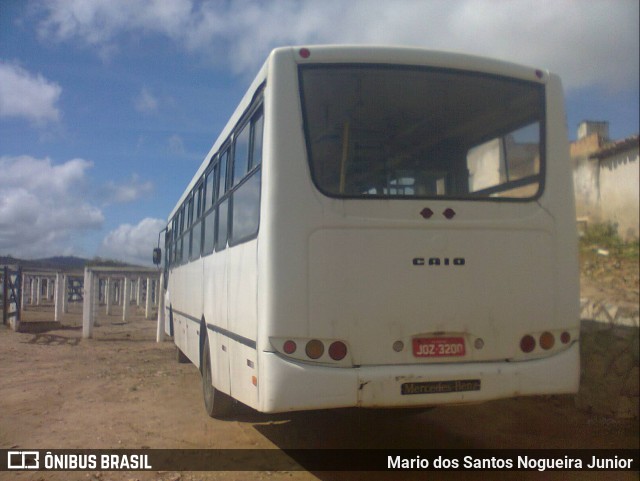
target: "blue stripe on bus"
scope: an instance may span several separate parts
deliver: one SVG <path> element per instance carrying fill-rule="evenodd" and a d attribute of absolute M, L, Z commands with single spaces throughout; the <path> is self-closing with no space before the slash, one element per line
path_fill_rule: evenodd
<path fill-rule="evenodd" d="M 244 337 L 238 334 L 220 327 L 207 323 L 207 328 L 212 331 L 220 334 L 233 340 L 249 347 L 249 348 L 256 349 L 256 341 Z M 180 311 L 173 309 L 173 312 L 191 321 L 195 322 L 200 323 L 200 319 L 194 317 Z"/>
<path fill-rule="evenodd" d="M 252 349 L 256 350 L 256 341 L 246 338 L 240 335 L 217 326 L 211 324 L 207 324 L 207 328 L 212 331 L 220 334 L 244 345 Z"/>

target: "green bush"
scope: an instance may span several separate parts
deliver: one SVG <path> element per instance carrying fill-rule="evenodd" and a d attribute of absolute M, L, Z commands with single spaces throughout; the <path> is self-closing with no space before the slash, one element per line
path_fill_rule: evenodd
<path fill-rule="evenodd" d="M 633 241 L 626 242 L 622 240 L 617 231 L 617 224 L 613 223 L 603 223 L 599 224 L 592 224 L 588 225 L 580 240 L 581 249 L 586 250 L 591 250 L 599 248 L 609 250 L 611 255 L 630 258 L 638 258 L 639 244 L 637 239 Z"/>

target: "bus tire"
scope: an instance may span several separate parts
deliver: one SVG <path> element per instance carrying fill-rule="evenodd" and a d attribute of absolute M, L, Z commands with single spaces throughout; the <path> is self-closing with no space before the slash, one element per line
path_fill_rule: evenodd
<path fill-rule="evenodd" d="M 176 360 L 180 363 L 188 363 L 191 361 L 190 360 L 178 346 L 176 346 Z"/>
<path fill-rule="evenodd" d="M 211 359 L 208 338 L 206 334 L 203 345 L 202 362 L 202 382 L 204 403 L 206 412 L 210 417 L 217 418 L 225 417 L 231 413 L 233 409 L 233 399 L 229 396 L 221 392 L 214 387 L 212 383 L 212 376 Z"/>

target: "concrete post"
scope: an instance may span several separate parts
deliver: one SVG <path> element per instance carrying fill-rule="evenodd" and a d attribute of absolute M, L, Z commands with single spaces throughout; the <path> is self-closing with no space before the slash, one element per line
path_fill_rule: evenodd
<path fill-rule="evenodd" d="M 154 278 L 152 286 L 153 298 L 153 307 L 157 307 L 159 299 L 159 280 Z"/>
<path fill-rule="evenodd" d="M 26 285 L 27 276 L 24 274 L 22 274 L 22 280 L 21 278 L 22 286 L 21 297 L 20 301 L 21 305 L 21 311 L 24 311 L 27 303 L 26 304 L 27 290 L 27 283 Z"/>
<path fill-rule="evenodd" d="M 157 327 L 157 334 L 156 341 L 159 343 L 165 341 L 165 325 L 164 292 L 163 285 L 164 287 L 164 272 L 161 272 L 159 283 L 158 300 Z"/>
<path fill-rule="evenodd" d="M 63 274 L 57 272 L 56 277 L 55 285 L 54 306 L 54 321 L 58 322 L 62 320 L 63 305 L 64 289 Z"/>
<path fill-rule="evenodd" d="M 41 285 L 42 278 L 38 276 L 36 279 L 36 305 L 38 305 L 39 306 L 41 302 L 41 298 L 42 284 Z"/>
<path fill-rule="evenodd" d="M 139 308 L 141 306 L 142 298 L 142 278 L 139 276 L 137 279 L 136 303 Z"/>
<path fill-rule="evenodd" d="M 106 315 L 111 315 L 112 293 L 112 280 L 109 276 L 105 281 L 105 302 L 106 306 L 105 311 L 106 311 Z"/>
<path fill-rule="evenodd" d="M 147 277 L 146 282 L 146 292 L 145 313 L 145 319 L 151 319 L 151 278 Z"/>
<path fill-rule="evenodd" d="M 123 321 L 126 321 L 129 316 L 130 302 L 130 296 L 131 282 L 130 278 L 126 277 L 124 279 L 124 286 L 122 300 L 123 298 Z"/>
<path fill-rule="evenodd" d="M 87 267 L 85 267 L 84 278 L 83 307 L 83 338 L 91 338 L 92 336 L 93 325 L 95 320 L 94 316 L 93 301 L 94 296 L 93 275 L 92 271 Z"/>
<path fill-rule="evenodd" d="M 64 274 L 63 273 L 62 280 L 62 313 L 68 313 L 68 275 Z"/>
<path fill-rule="evenodd" d="M 33 305 L 35 304 L 36 294 L 36 280 L 32 275 L 30 278 L 31 285 L 31 289 L 30 304 Z"/>

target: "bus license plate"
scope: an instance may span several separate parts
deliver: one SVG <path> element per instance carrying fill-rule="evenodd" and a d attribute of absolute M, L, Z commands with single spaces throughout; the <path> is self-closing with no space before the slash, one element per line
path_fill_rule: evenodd
<path fill-rule="evenodd" d="M 437 338 L 413 338 L 413 353 L 415 357 L 449 357 L 464 356 L 466 352 L 465 347 L 464 338 L 460 337 L 441 337 Z"/>

